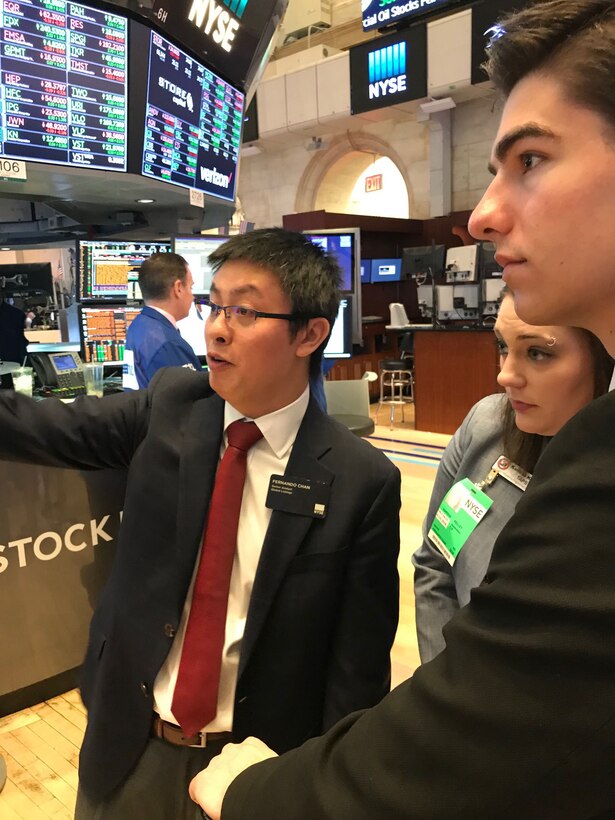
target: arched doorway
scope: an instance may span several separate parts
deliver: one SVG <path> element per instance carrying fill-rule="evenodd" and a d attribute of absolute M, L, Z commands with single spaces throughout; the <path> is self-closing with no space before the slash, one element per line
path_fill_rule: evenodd
<path fill-rule="evenodd" d="M 385 141 L 376 136 L 360 132 L 348 132 L 347 134 L 333 139 L 328 148 L 318 151 L 307 167 L 299 184 L 296 200 L 296 212 L 319 210 L 387 217 L 408 218 L 412 215 L 412 190 L 402 159 Z M 378 178 L 376 183 L 366 184 L 366 177 Z"/>

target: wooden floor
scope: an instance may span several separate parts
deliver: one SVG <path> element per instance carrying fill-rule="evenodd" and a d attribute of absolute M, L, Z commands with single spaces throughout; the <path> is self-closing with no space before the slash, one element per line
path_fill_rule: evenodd
<path fill-rule="evenodd" d="M 78 754 L 86 722 L 85 712 L 77 691 L 73 690 L 64 695 L 0 720 L 0 752 L 7 764 L 8 780 L 0 796 L 0 820 L 43 820 L 50 818 L 61 820 L 72 818 L 76 796 Z M 402 474 L 401 548 L 399 566 L 401 586 L 400 597 L 400 622 L 392 654 L 394 687 L 411 675 L 419 663 L 414 620 L 413 571 L 410 557 L 421 541 L 420 529 L 427 507 L 440 455 L 450 436 L 413 431 L 413 407 L 406 407 L 406 424 L 397 423 L 393 430 L 379 424 L 370 440 L 373 445 L 384 451 L 399 468 Z M 379 420 L 386 423 L 384 407 Z"/>

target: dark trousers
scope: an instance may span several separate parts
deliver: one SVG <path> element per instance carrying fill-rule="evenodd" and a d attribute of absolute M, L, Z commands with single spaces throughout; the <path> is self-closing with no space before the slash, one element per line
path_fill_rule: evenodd
<path fill-rule="evenodd" d="M 101 802 L 91 801 L 81 785 L 78 790 L 75 820 L 199 820 L 203 817 L 198 806 L 189 798 L 188 787 L 191 780 L 199 771 L 205 768 L 213 757 L 220 753 L 220 746 L 216 745 L 209 749 L 176 746 L 155 738 L 150 740 L 137 765 L 118 789 Z"/>

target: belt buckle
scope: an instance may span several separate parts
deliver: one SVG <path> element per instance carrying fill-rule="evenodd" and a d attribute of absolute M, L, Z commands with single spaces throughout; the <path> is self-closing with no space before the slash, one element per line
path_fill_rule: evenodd
<path fill-rule="evenodd" d="M 197 736 L 200 742 L 192 745 L 195 747 L 200 748 L 207 748 L 207 733 L 202 731 L 197 733 Z"/>

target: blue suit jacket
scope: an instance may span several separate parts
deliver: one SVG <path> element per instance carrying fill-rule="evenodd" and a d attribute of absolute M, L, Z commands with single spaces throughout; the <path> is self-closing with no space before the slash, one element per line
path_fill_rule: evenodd
<path fill-rule="evenodd" d="M 145 306 L 141 312 L 132 323 L 127 331 L 126 350 L 132 352 L 134 359 L 134 372 L 139 388 L 147 387 L 151 379 L 160 368 L 170 366 L 190 366 L 198 371 L 202 369 L 199 361 L 191 346 L 181 336 L 179 332 L 167 318 L 155 309 Z M 134 385 L 127 380 L 128 373 L 125 372 L 124 389 L 134 389 Z M 129 371 L 129 366 L 125 366 L 125 371 Z"/>

